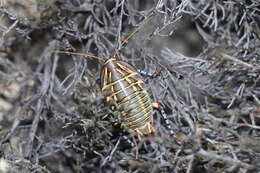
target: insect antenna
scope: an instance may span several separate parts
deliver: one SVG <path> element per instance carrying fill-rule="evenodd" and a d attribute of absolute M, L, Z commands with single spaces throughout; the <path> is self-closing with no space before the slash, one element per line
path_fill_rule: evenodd
<path fill-rule="evenodd" d="M 112 53 L 112 58 L 115 58 L 116 54 L 123 48 L 130 39 L 144 27 L 149 21 L 153 19 L 156 15 L 153 15 L 148 18 L 140 25 L 131 33 L 122 40 L 120 44 L 118 50 L 117 48 L 113 54 Z"/>
<path fill-rule="evenodd" d="M 55 50 L 54 53 L 60 54 L 75 55 L 81 56 L 90 57 L 94 59 L 96 59 L 103 62 L 104 64 L 105 60 L 106 59 L 103 59 L 97 56 L 86 53 L 81 53 L 75 52 L 65 51 Z"/>

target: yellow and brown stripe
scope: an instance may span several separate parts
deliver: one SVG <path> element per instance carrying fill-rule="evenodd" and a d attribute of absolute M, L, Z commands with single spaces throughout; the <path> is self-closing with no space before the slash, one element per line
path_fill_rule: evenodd
<path fill-rule="evenodd" d="M 148 128 L 147 123 L 152 123 L 152 118 L 153 110 L 149 95 L 148 94 L 144 87 L 144 83 L 141 76 L 136 71 L 133 67 L 126 63 L 121 61 L 113 60 L 115 61 L 110 61 L 104 65 L 101 76 L 101 80 L 102 90 L 107 99 L 107 101 L 111 101 L 117 104 L 120 110 L 122 110 L 122 116 L 123 120 L 122 124 L 128 128 L 139 131 L 143 134 L 146 134 L 149 130 L 144 128 Z"/>

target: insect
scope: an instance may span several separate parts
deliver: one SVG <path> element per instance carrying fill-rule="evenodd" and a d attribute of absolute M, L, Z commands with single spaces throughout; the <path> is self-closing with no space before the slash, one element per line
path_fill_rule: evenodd
<path fill-rule="evenodd" d="M 86 53 L 80 53 L 65 51 L 55 51 L 55 53 L 64 54 L 84 56 L 93 58 L 101 61 L 103 65 L 100 78 L 101 78 L 101 88 L 102 92 L 106 98 L 106 102 L 110 103 L 114 103 L 119 110 L 121 110 L 122 120 L 121 125 L 128 131 L 137 133 L 140 137 L 151 133 L 155 131 L 153 127 L 153 109 L 154 107 L 160 110 L 163 118 L 168 129 L 172 129 L 169 121 L 166 116 L 161 104 L 156 103 L 152 103 L 150 96 L 145 87 L 143 78 L 139 73 L 146 74 L 151 77 L 156 77 L 159 73 L 149 74 L 141 70 L 140 73 L 131 65 L 123 61 L 116 59 L 116 55 L 128 41 L 131 38 L 146 24 L 155 16 L 152 16 L 147 19 L 138 27 L 121 42 L 121 46 L 114 52 L 110 58 L 104 59 L 97 56 Z M 169 133 L 174 134 L 173 129 Z"/>

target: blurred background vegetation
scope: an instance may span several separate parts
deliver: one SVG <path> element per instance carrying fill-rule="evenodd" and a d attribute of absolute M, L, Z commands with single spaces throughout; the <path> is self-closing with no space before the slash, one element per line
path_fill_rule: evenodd
<path fill-rule="evenodd" d="M 260 0 L 144 0 L 140 1 L 118 0 L 0 0 L 0 172 L 6 173 L 21 172 L 185 172 L 260 172 L 260 167 L 260 21 Z M 135 137 L 118 127 L 120 123 L 120 111 L 112 111 L 109 105 L 105 104 L 104 97 L 100 91 L 100 72 L 102 64 L 93 59 L 59 54 L 54 54 L 53 50 L 64 50 L 76 52 L 86 52 L 104 58 L 110 57 L 122 40 L 145 20 L 152 15 L 156 16 L 136 34 L 118 54 L 118 59 L 128 62 L 138 69 L 142 69 L 152 73 L 162 67 L 166 69 L 156 79 L 145 78 L 147 88 L 154 102 L 163 103 L 168 117 L 181 143 L 176 142 L 170 135 L 156 110 L 154 116 L 154 126 L 157 133 L 136 141 L 138 153 L 119 139 L 119 134 L 123 132 L 134 141 Z"/>

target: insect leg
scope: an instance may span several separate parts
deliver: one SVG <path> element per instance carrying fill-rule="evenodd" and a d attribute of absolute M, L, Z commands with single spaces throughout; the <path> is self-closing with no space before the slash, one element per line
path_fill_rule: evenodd
<path fill-rule="evenodd" d="M 166 69 L 162 67 L 160 68 L 153 73 L 148 72 L 143 70 L 137 69 L 137 72 L 144 76 L 151 77 L 149 78 L 154 78 L 158 77 L 161 73 L 161 72 L 165 70 Z"/>
<path fill-rule="evenodd" d="M 143 70 L 137 69 L 137 72 L 141 74 L 143 76 L 152 77 L 154 75 L 151 73 Z"/>
<path fill-rule="evenodd" d="M 121 141 L 125 143 L 131 148 L 135 147 L 135 145 L 133 141 L 129 139 L 130 138 L 126 135 L 122 133 L 120 133 L 120 137 L 119 137 Z"/>
<path fill-rule="evenodd" d="M 171 123 L 169 119 L 167 117 L 162 104 L 158 103 L 153 103 L 153 107 L 159 110 L 161 116 L 164 122 L 166 127 L 169 131 L 171 136 L 175 136 L 175 133 L 171 125 Z"/>
<path fill-rule="evenodd" d="M 171 125 L 171 123 L 169 119 L 167 117 L 162 104 L 158 103 L 153 103 L 153 107 L 156 109 L 158 109 L 162 118 L 165 123 L 166 128 L 167 128 L 170 133 L 170 134 L 176 141 L 179 145 L 184 143 L 183 139 L 179 138 L 174 131 Z"/>
<path fill-rule="evenodd" d="M 127 135 L 122 132 L 120 132 L 119 135 L 119 137 L 116 144 L 115 143 L 115 147 L 111 150 L 109 155 L 104 159 L 101 165 L 102 168 L 105 164 L 106 166 L 106 163 L 111 161 L 113 156 L 115 152 L 118 148 L 118 147 L 122 142 L 127 143 L 128 146 L 131 146 L 128 148 L 134 148 L 136 146 L 128 137 Z"/>

